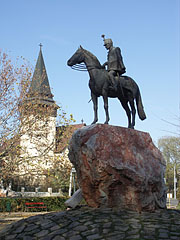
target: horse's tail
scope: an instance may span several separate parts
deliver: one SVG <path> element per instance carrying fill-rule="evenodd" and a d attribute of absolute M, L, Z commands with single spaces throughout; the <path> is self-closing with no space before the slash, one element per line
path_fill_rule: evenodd
<path fill-rule="evenodd" d="M 138 87 L 138 91 L 136 97 L 136 103 L 137 107 L 138 115 L 141 120 L 145 120 L 146 119 L 146 115 L 144 111 L 144 106 L 143 108 L 142 100 L 139 88 Z"/>

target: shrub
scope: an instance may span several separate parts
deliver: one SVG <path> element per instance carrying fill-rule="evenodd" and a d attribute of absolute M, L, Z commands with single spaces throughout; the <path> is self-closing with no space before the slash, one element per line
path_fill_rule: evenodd
<path fill-rule="evenodd" d="M 44 206 L 45 204 L 47 207 L 47 211 L 62 211 L 66 209 L 65 202 L 68 198 L 62 197 L 33 197 L 31 198 L 0 198 L 0 211 L 3 212 L 9 211 L 14 212 L 25 211 L 25 203 L 28 202 L 44 202 Z M 27 211 L 43 211 L 40 209 L 36 208 L 34 209 L 30 209 Z M 10 206 L 10 211 L 9 208 L 9 204 Z"/>

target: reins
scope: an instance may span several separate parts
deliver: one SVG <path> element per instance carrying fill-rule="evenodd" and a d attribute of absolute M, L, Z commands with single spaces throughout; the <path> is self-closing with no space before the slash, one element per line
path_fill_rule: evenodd
<path fill-rule="evenodd" d="M 74 70 L 81 71 L 89 71 L 93 69 L 102 69 L 102 68 L 94 66 L 87 66 L 83 63 L 79 63 L 81 64 L 76 64 L 70 67 Z"/>
<path fill-rule="evenodd" d="M 79 63 L 81 64 L 76 64 L 71 67 L 73 70 L 82 71 L 87 71 L 87 69 L 85 63 Z"/>

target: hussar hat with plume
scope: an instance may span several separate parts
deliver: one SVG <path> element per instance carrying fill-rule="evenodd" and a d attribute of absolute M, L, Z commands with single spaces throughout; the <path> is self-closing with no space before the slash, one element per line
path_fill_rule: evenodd
<path fill-rule="evenodd" d="M 109 43 L 112 44 L 112 42 L 113 44 L 112 39 L 108 38 L 110 39 L 105 39 L 105 35 L 103 34 L 100 36 L 102 37 L 104 42 L 104 46 Z"/>

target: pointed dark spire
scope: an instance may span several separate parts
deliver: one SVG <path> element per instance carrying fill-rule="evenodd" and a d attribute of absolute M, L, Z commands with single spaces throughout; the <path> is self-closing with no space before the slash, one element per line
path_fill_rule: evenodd
<path fill-rule="evenodd" d="M 32 97 L 44 97 L 52 99 L 53 97 L 52 93 L 51 92 L 48 78 L 46 70 L 42 53 L 42 45 L 40 42 L 40 49 L 38 59 L 36 64 L 35 69 L 30 87 L 29 91 L 29 95 Z"/>
<path fill-rule="evenodd" d="M 40 50 L 37 62 L 35 68 L 32 80 L 30 86 L 27 96 L 27 97 L 20 106 L 20 111 L 22 115 L 27 113 L 27 112 L 31 111 L 30 108 L 34 106 L 37 108 L 37 106 L 49 107 L 52 109 L 49 111 L 49 115 L 56 116 L 57 112 L 57 110 L 59 107 L 55 102 L 53 99 L 53 96 L 51 92 L 47 74 L 43 58 L 42 51 L 42 44 L 40 44 Z"/>

